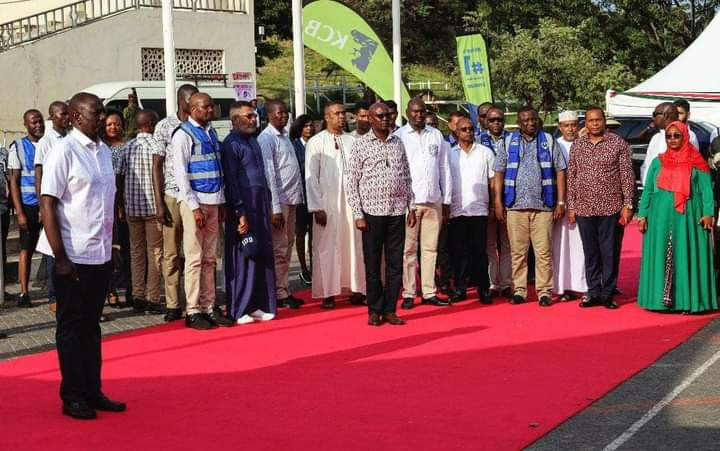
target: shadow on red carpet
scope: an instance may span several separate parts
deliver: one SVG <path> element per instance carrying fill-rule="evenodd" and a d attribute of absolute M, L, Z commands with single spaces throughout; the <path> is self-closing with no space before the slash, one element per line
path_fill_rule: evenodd
<path fill-rule="evenodd" d="M 133 449 L 365 450 L 516 449 L 526 446 L 648 365 L 708 323 L 715 315 L 694 316 L 662 315 L 642 311 L 634 304 L 639 248 L 638 233 L 627 232 L 620 285 L 627 294 L 617 312 L 601 308 L 579 309 L 576 302 L 558 304 L 544 309 L 530 303 L 514 307 L 503 300 L 487 307 L 470 300 L 449 308 L 419 307 L 403 314 L 409 323 L 403 327 L 367 327 L 365 309 L 342 304 L 334 311 L 322 311 L 315 302 L 298 311 L 283 311 L 274 322 L 197 333 L 176 323 L 110 337 L 104 344 L 104 389 L 109 395 L 129 403 L 126 414 L 101 413 L 97 421 L 79 422 L 60 416 L 57 359 L 53 351 L 0 363 L 3 408 L 0 414 L 0 448 L 9 450 L 90 449 L 103 451 Z"/>

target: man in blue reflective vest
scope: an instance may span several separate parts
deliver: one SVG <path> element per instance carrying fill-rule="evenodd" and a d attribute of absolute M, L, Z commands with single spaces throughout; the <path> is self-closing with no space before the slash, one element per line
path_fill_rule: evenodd
<path fill-rule="evenodd" d="M 38 197 L 35 186 L 35 167 L 34 163 L 36 146 L 44 134 L 45 128 L 42 114 L 38 110 L 30 109 L 23 114 L 24 125 L 28 134 L 12 143 L 9 150 L 8 165 L 10 172 L 10 193 L 16 212 L 16 217 L 20 233 L 20 253 L 18 269 L 21 290 L 17 306 L 22 307 L 32 307 L 28 291 L 31 261 L 39 236 L 41 228 Z"/>
<path fill-rule="evenodd" d="M 183 246 L 185 257 L 185 288 L 187 303 L 186 326 L 199 330 L 213 329 L 219 326 L 231 326 L 235 324 L 215 309 L 215 281 L 216 257 L 219 223 L 224 221 L 225 217 L 223 182 L 220 154 L 220 144 L 216 133 L 210 124 L 214 114 L 214 102 L 208 94 L 199 92 L 190 97 L 190 117 L 177 128 L 173 135 L 171 142 L 175 176 L 178 187 L 178 202 L 183 225 Z"/>
<path fill-rule="evenodd" d="M 537 111 L 531 107 L 523 107 L 518 114 L 518 124 L 521 129 L 505 139 L 505 146 L 498 149 L 495 164 L 495 213 L 498 220 L 507 224 L 512 260 L 512 272 L 514 293 L 511 299 L 512 304 L 523 304 L 527 297 L 527 254 L 531 242 L 535 253 L 536 290 L 541 308 L 551 306 L 552 274 L 552 233 L 553 221 L 563 217 L 565 208 L 565 174 L 567 163 L 559 146 L 552 137 L 540 129 Z"/>

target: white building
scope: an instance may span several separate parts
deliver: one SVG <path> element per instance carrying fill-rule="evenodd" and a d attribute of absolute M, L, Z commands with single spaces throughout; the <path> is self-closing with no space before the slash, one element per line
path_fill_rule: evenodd
<path fill-rule="evenodd" d="M 0 87 L 0 144 L 22 129 L 22 113 L 29 108 L 37 108 L 46 115 L 49 103 L 55 100 L 66 100 L 79 90 L 99 83 L 132 80 L 164 80 L 160 0 L 50 0 L 14 1 L 0 0 L 0 66 L 3 72 Z M 176 52 L 176 73 L 180 76 L 187 74 L 228 74 L 227 86 L 232 86 L 232 74 L 240 72 L 255 74 L 255 46 L 253 0 L 174 0 L 174 33 Z"/>

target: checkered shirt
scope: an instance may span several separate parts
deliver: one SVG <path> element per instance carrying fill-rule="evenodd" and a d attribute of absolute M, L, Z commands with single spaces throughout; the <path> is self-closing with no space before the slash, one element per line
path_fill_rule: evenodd
<path fill-rule="evenodd" d="M 136 137 L 126 144 L 126 150 L 121 153 L 117 169 L 117 173 L 124 176 L 124 190 L 125 210 L 127 217 L 148 217 L 156 214 L 152 177 L 152 156 L 162 149 L 151 133 L 138 133 Z"/>

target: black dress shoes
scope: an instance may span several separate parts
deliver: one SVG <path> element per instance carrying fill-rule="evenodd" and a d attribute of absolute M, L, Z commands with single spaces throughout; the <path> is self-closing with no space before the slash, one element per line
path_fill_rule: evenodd
<path fill-rule="evenodd" d="M 106 396 L 101 393 L 87 403 L 90 408 L 102 411 L 113 412 L 122 412 L 126 410 L 126 404 L 121 402 L 115 401 L 110 399 Z"/>
<path fill-rule="evenodd" d="M 159 302 L 146 301 L 145 304 L 145 312 L 152 314 L 161 314 L 165 313 L 165 310 L 164 305 Z"/>
<path fill-rule="evenodd" d="M 204 315 L 198 313 L 186 315 L 185 323 L 186 327 L 192 328 L 198 330 L 208 330 L 216 328 L 218 326 L 209 321 Z"/>
<path fill-rule="evenodd" d="M 235 322 L 221 313 L 217 311 L 213 310 L 211 313 L 207 313 L 203 314 L 205 319 L 216 327 L 218 326 L 225 327 L 233 327 L 235 324 Z"/>
<path fill-rule="evenodd" d="M 405 310 L 412 309 L 414 306 L 414 299 L 409 297 L 405 298 L 404 298 L 402 303 L 401 306 L 402 309 L 407 309 Z"/>
<path fill-rule="evenodd" d="M 479 291 L 478 295 L 480 304 L 488 305 L 492 304 L 492 297 L 491 292 L 489 292 Z"/>
<path fill-rule="evenodd" d="M 0 331 L 0 339 L 4 339 L 8 338 L 8 335 L 5 333 L 1 333 Z"/>
<path fill-rule="evenodd" d="M 601 305 L 601 302 L 599 298 L 595 296 L 586 296 L 588 297 L 583 297 L 582 301 L 578 304 L 580 308 L 584 308 L 593 307 Z"/>
<path fill-rule="evenodd" d="M 619 308 L 619 305 L 614 301 L 612 297 L 606 297 L 601 300 L 602 304 L 606 307 L 605 308 L 614 310 Z"/>
<path fill-rule="evenodd" d="M 321 307 L 323 309 L 332 309 L 336 306 L 334 297 L 328 297 L 322 300 Z"/>
<path fill-rule="evenodd" d="M 394 313 L 385 313 L 387 314 L 383 314 L 382 319 L 383 321 L 392 325 L 405 325 L 406 321 L 400 318 Z"/>
<path fill-rule="evenodd" d="M 539 300 L 539 306 L 544 307 L 548 307 L 552 305 L 552 302 L 550 296 L 541 296 Z"/>
<path fill-rule="evenodd" d="M 277 302 L 278 307 L 287 307 L 293 309 L 299 309 L 304 303 L 303 301 L 292 296 L 287 297 L 282 299 L 278 299 Z"/>
<path fill-rule="evenodd" d="M 74 401 L 72 402 L 63 402 L 62 410 L 62 414 L 76 419 L 85 420 L 90 420 L 98 418 L 95 410 L 90 407 L 86 402 L 82 401 Z"/>
<path fill-rule="evenodd" d="M 354 293 L 350 296 L 349 300 L 350 304 L 356 306 L 367 305 L 367 297 L 364 295 L 360 293 Z"/>
<path fill-rule="evenodd" d="M 431 305 L 445 307 L 449 306 L 452 304 L 447 300 L 441 299 L 436 296 L 426 299 L 422 299 L 421 303 L 425 305 Z"/>
<path fill-rule="evenodd" d="M 467 295 L 465 291 L 463 290 L 459 290 L 461 291 L 455 291 L 450 294 L 448 300 L 452 303 L 463 301 L 467 299 Z"/>
<path fill-rule="evenodd" d="M 164 317 L 164 321 L 167 322 L 172 322 L 178 320 L 182 318 L 182 310 L 179 308 L 170 308 L 172 309 L 167 309 L 167 310 Z"/>
<path fill-rule="evenodd" d="M 513 292 L 511 288 L 509 287 L 504 289 L 503 289 L 500 295 L 505 298 L 511 299 L 513 295 Z"/>
<path fill-rule="evenodd" d="M 379 314 L 375 313 L 370 313 L 369 316 L 368 321 L 368 325 L 373 326 L 380 326 L 382 325 L 382 321 Z"/>
<path fill-rule="evenodd" d="M 525 298 L 519 295 L 513 295 L 511 299 L 510 300 L 510 304 L 515 305 L 517 305 L 525 303 Z"/>

